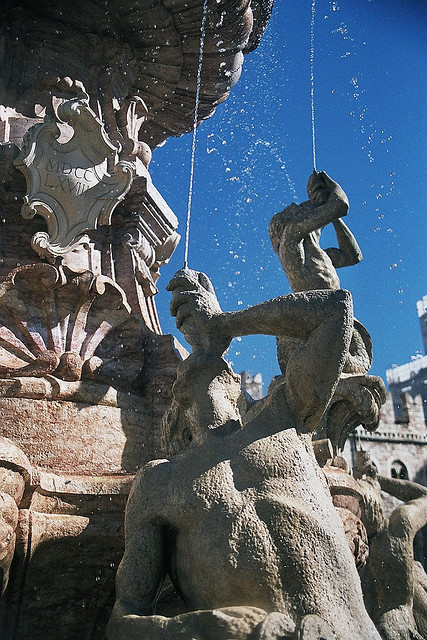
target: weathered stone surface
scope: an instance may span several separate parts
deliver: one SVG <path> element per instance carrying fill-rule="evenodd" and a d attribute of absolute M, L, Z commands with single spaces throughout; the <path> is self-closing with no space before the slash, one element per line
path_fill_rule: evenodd
<path fill-rule="evenodd" d="M 425 600 L 422 595 L 425 582 L 425 574 L 418 563 L 414 563 L 413 552 L 414 537 L 418 530 L 427 523 L 427 489 L 419 484 L 408 481 L 377 476 L 374 465 L 370 464 L 367 455 L 358 456 L 362 464 L 357 470 L 357 476 L 363 474 L 358 481 L 360 492 L 362 496 L 362 518 L 368 534 L 370 552 L 366 570 L 362 575 L 362 582 L 367 609 L 384 640 L 422 640 L 422 634 L 426 627 Z M 396 496 L 405 503 L 396 508 L 389 518 L 385 518 L 382 506 L 381 490 Z"/>
<path fill-rule="evenodd" d="M 351 337 L 352 321 L 350 297 L 344 292 L 324 291 L 290 295 L 235 313 L 222 313 L 209 279 L 203 274 L 186 270 L 177 273 L 169 286 L 173 293 L 171 311 L 194 352 L 180 367 L 174 389 L 176 432 L 187 432 L 187 446 L 170 460 L 153 460 L 138 473 L 128 502 L 126 521 L 126 551 L 117 575 L 117 598 L 107 634 L 110 639 L 169 638 L 188 637 L 220 640 L 224 638 L 285 640 L 308 639 L 372 640 L 379 637 L 364 608 L 360 584 L 341 521 L 334 509 L 325 479 L 315 459 L 310 436 L 329 401 L 345 361 Z M 233 336 L 260 333 L 290 333 L 305 340 L 306 348 L 289 358 L 286 382 L 246 414 L 244 427 L 237 406 L 240 385 L 222 356 Z M 154 614 L 156 595 L 168 571 L 190 612 L 171 619 Z M 251 630 L 241 627 L 242 605 L 260 608 L 259 619 L 244 617 Z M 303 381 L 304 396 L 297 394 L 297 384 Z"/>
<path fill-rule="evenodd" d="M 128 471 L 135 471 L 144 459 L 152 458 L 154 450 L 150 401 L 93 383 L 68 383 L 51 377 L 47 380 L 27 378 L 4 380 L 1 386 L 0 408 L 2 415 L 2 430 L 12 437 L 15 444 L 5 438 L 0 439 L 0 564 L 5 587 L 14 550 L 14 560 L 6 591 L 0 606 L 0 627 L 4 638 L 69 640 L 72 636 L 84 640 L 100 639 L 104 636 L 105 616 L 113 605 L 113 577 L 123 550 L 123 514 L 132 476 Z M 21 397 L 27 391 L 31 398 Z"/>
<path fill-rule="evenodd" d="M 34 105 L 39 104 L 52 112 L 52 97 L 73 97 L 85 87 L 91 96 L 93 111 L 99 110 L 112 138 L 120 137 L 121 121 L 113 112 L 131 96 L 136 95 L 143 99 L 150 113 L 150 119 L 143 123 L 138 137 L 153 148 L 171 135 L 180 135 L 191 130 L 193 126 L 197 68 L 203 1 L 197 0 L 189 5 L 183 0 L 167 2 L 146 0 L 135 5 L 128 0 L 111 0 L 106 11 L 104 3 L 94 2 L 77 5 L 69 0 L 63 0 L 44 6 L 32 1 L 28 2 L 4 2 L 0 16 L 2 33 L 5 43 L 1 56 L 0 104 L 13 107 L 30 117 L 34 117 Z M 217 105 L 225 100 L 240 75 L 244 52 L 254 49 L 263 32 L 272 8 L 272 0 L 223 0 L 208 5 L 205 46 L 206 54 L 201 86 L 200 121 L 212 115 Z M 16 77 L 9 70 L 20 69 Z"/>
<path fill-rule="evenodd" d="M 4 638 L 69 640 L 72 636 L 90 640 L 103 637 L 106 615 L 113 605 L 113 577 L 123 550 L 123 513 L 133 472 L 156 453 L 152 400 L 92 382 L 67 382 L 51 376 L 46 379 L 29 377 L 0 380 L 1 430 L 15 442 L 0 438 L 0 569 L 6 591 L 0 606 L 0 627 Z M 8 576 L 13 554 L 14 558 L 12 570 Z"/>
<path fill-rule="evenodd" d="M 0 437 L 0 601 L 9 581 L 9 574 L 15 551 L 16 533 L 19 517 L 19 512 L 18 508 L 24 496 L 25 490 L 31 479 L 31 465 L 22 451 L 6 438 Z"/>
<path fill-rule="evenodd" d="M 133 472 L 152 455 L 152 449 L 149 416 L 144 405 L 128 408 L 124 399 L 125 407 L 111 407 L 100 405 L 87 405 L 76 402 L 67 402 L 18 398 L 0 398 L 0 404 L 2 415 L 2 434 L 11 439 L 24 450 L 33 464 L 52 470 L 65 473 L 117 473 L 125 469 Z M 64 438 L 64 425 L 68 427 Z"/>
<path fill-rule="evenodd" d="M 118 496 L 113 493 L 103 496 L 93 496 L 92 501 L 83 495 L 74 497 L 74 513 L 42 513 L 37 511 L 37 503 L 29 510 L 21 509 L 17 533 L 17 543 L 13 570 L 0 612 L 3 637 L 42 640 L 53 638 L 64 640 L 74 637 L 84 640 L 95 638 L 101 640 L 104 636 L 105 614 L 111 607 L 114 599 L 113 590 L 113 577 L 122 552 L 123 538 L 123 512 L 126 494 Z M 51 497 L 51 503 L 65 509 L 67 496 L 58 492 Z"/>
<path fill-rule="evenodd" d="M 422 566 L 419 562 L 414 562 L 414 595 L 413 612 L 418 631 L 424 639 L 427 636 L 427 575 Z"/>
<path fill-rule="evenodd" d="M 0 443 L 0 502 L 4 507 L 0 513 L 0 572 L 5 587 L 14 550 L 14 561 L 4 598 L 0 602 L 0 626 L 2 637 L 23 640 L 70 640 L 73 636 L 83 640 L 101 640 L 114 598 L 114 574 L 123 550 L 123 513 L 133 473 L 146 461 L 160 454 L 160 419 L 169 401 L 171 382 L 174 378 L 179 347 L 173 348 L 169 336 L 154 336 L 144 344 L 150 371 L 141 376 L 138 392 L 120 391 L 120 370 L 114 357 L 114 342 L 104 350 L 112 359 L 111 380 L 115 387 L 89 380 L 67 381 L 51 375 L 44 377 L 12 377 L 0 380 L 0 408 L 2 416 L 1 432 L 11 437 L 15 444 L 3 438 Z M 123 374 L 123 383 L 129 388 L 125 381 L 130 367 Z M 141 360 L 133 357 L 133 363 L 141 366 Z"/>
<path fill-rule="evenodd" d="M 16 536 L 15 531 L 17 526 L 19 513 L 16 503 L 12 496 L 7 493 L 7 485 L 10 485 L 11 475 L 16 476 L 16 472 L 8 472 L 8 477 L 4 478 L 5 473 L 2 469 L 0 473 L 0 482 L 5 484 L 5 491 L 0 492 L 0 574 L 1 578 L 0 583 L 0 595 L 2 595 L 8 583 L 9 577 L 9 572 L 15 550 L 15 546 Z"/>
<path fill-rule="evenodd" d="M 328 485 L 334 506 L 338 513 L 341 519 L 349 546 L 358 568 L 365 566 L 369 553 L 367 532 L 361 520 L 361 505 L 362 497 L 357 482 L 350 475 L 348 471 L 329 464 L 322 467 L 325 474 Z"/>

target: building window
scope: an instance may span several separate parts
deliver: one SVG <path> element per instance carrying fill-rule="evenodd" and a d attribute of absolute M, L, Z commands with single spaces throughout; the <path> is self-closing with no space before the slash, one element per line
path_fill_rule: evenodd
<path fill-rule="evenodd" d="M 408 472 L 406 467 L 401 461 L 397 460 L 392 463 L 391 468 L 391 477 L 394 478 L 405 480 L 409 480 Z"/>

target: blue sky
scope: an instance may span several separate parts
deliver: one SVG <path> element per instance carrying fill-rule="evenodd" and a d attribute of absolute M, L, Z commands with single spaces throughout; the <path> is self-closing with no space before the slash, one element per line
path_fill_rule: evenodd
<path fill-rule="evenodd" d="M 315 19 L 315 125 L 317 168 L 326 171 L 341 184 L 350 199 L 350 212 L 346 220 L 361 246 L 365 258 L 359 265 L 340 270 L 341 285 L 353 293 L 356 317 L 370 330 L 374 345 L 373 374 L 384 376 L 391 363 L 401 364 L 423 349 L 415 302 L 427 293 L 427 219 L 425 190 L 426 152 L 426 5 L 422 1 L 370 0 L 317 0 Z M 189 267 L 206 272 L 213 282 L 223 310 L 236 310 L 291 291 L 268 237 L 268 224 L 272 215 L 294 201 L 306 200 L 306 184 L 313 167 L 310 90 L 310 36 L 311 2 L 287 3 L 277 0 L 273 15 L 259 48 L 246 58 L 242 75 L 226 103 L 219 106 L 214 116 L 198 128 L 193 203 L 190 232 Z M 184 237 L 190 168 L 191 133 L 178 139 L 170 139 L 154 153 L 150 169 L 154 183 L 180 220 L 180 233 Z M 266 385 L 277 370 L 274 339 L 256 337 L 233 341 L 228 357 L 237 373 L 247 368 L 252 374 L 261 372 Z M 168 312 L 170 294 L 164 288 L 184 260 L 184 238 L 169 263 L 162 269 L 157 304 L 163 330 L 183 340 Z M 334 246 L 334 237 L 325 229 L 323 247 Z"/>

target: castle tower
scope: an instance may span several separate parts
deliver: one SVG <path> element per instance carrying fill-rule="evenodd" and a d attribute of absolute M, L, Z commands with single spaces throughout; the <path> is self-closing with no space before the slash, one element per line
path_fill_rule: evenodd
<path fill-rule="evenodd" d="M 424 350 L 424 354 L 427 355 L 427 295 L 423 296 L 421 300 L 417 301 L 417 308 L 423 342 Z"/>

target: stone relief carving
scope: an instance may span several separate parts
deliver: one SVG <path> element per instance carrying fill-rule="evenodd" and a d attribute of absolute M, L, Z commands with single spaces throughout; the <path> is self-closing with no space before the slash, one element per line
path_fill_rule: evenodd
<path fill-rule="evenodd" d="M 123 385 L 138 373 L 144 364 L 138 349 L 140 328 L 138 323 L 130 318 L 129 309 L 122 290 L 104 276 L 95 276 L 90 272 L 76 274 L 64 269 L 44 264 L 16 268 L 0 286 L 0 376 L 4 378 L 28 376 L 41 377 L 51 374 L 68 381 L 97 376 L 110 367 L 123 368 Z M 110 348 L 109 353 L 104 353 L 102 344 L 113 330 L 125 331 L 126 327 L 134 335 L 134 342 L 129 351 L 123 343 L 120 348 Z"/>
<path fill-rule="evenodd" d="M 177 432 L 186 430 L 187 446 L 170 460 L 153 460 L 138 473 L 129 498 L 126 517 L 126 550 L 117 575 L 117 598 L 106 636 L 112 640 L 139 638 L 185 638 L 257 640 L 372 640 L 380 638 L 364 607 L 360 583 L 344 530 L 332 503 L 325 478 L 315 459 L 310 438 L 331 398 L 347 358 L 353 327 L 351 296 L 347 292 L 326 290 L 295 293 L 237 312 L 223 313 L 209 279 L 204 274 L 184 269 L 176 274 L 168 287 L 172 292 L 171 312 L 194 352 L 180 365 L 173 389 L 175 421 L 169 422 Z M 286 384 L 278 384 L 265 401 L 258 403 L 242 417 L 238 411 L 239 380 L 222 357 L 233 336 L 257 334 L 289 335 L 303 341 L 303 347 L 289 356 L 285 372 Z M 168 618 L 155 613 L 156 597 L 167 572 L 184 600 L 188 612 Z"/>
<path fill-rule="evenodd" d="M 61 131 L 53 119 L 34 125 L 25 136 L 20 154 L 14 163 L 24 174 L 27 180 L 28 192 L 24 199 L 22 214 L 25 219 L 38 214 L 46 219 L 49 233 L 39 232 L 32 238 L 32 246 L 39 255 L 53 262 L 57 256 L 63 256 L 84 241 L 83 234 L 101 225 L 110 223 L 112 211 L 129 190 L 132 182 L 132 164 L 122 161 L 115 164 L 112 175 L 107 172 L 107 159 L 115 155 L 118 151 L 108 138 L 102 123 L 90 108 L 87 94 L 83 93 L 73 99 L 58 105 L 58 115 L 61 120 L 71 125 L 74 130 L 72 138 L 63 144 L 57 141 Z"/>

